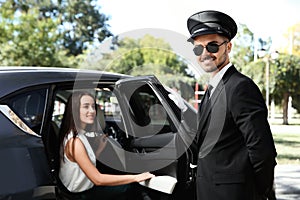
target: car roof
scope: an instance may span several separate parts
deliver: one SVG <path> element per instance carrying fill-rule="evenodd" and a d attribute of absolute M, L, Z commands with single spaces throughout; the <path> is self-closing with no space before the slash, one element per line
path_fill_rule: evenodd
<path fill-rule="evenodd" d="M 12 92 L 20 89 L 37 85 L 57 83 L 64 82 L 71 82 L 88 80 L 100 82 L 107 83 L 111 82 L 112 84 L 118 80 L 124 78 L 131 76 L 126 75 L 108 72 L 94 70 L 67 68 L 43 67 L 0 67 L 0 83 L 1 87 L 0 92 L 0 98 Z"/>

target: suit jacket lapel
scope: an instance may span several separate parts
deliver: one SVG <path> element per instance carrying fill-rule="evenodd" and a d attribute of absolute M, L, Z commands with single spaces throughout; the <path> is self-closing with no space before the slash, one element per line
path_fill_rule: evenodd
<path fill-rule="evenodd" d="M 209 106 L 204 107 L 203 108 L 201 104 L 201 114 L 199 118 L 198 133 L 201 133 L 204 126 L 207 120 L 210 113 L 211 108 L 213 107 L 217 100 L 219 95 L 220 94 L 224 87 L 223 81 L 220 81 L 220 82 L 215 89 L 215 90 L 210 99 L 210 103 Z"/>
<path fill-rule="evenodd" d="M 208 116 L 209 111 L 208 107 L 211 107 L 209 106 L 205 106 L 204 108 L 202 103 L 201 103 L 198 115 L 199 116 L 198 123 L 199 121 L 198 126 L 198 133 L 202 133 L 200 132 L 199 132 L 204 123 Z M 203 98 L 204 99 L 207 94 L 207 92 L 205 92 L 205 94 Z"/>
<path fill-rule="evenodd" d="M 210 114 L 211 109 L 217 101 L 219 96 L 224 88 L 225 83 L 226 83 L 229 78 L 233 73 L 237 72 L 236 68 L 232 65 L 226 72 L 221 80 L 218 84 L 213 93 L 210 100 L 210 106 L 204 107 L 202 109 L 202 103 L 201 106 L 201 114 L 199 118 L 198 129 L 197 134 L 197 138 L 200 138 L 200 136 L 202 133 L 207 121 Z M 206 93 L 205 94 L 206 96 Z"/>

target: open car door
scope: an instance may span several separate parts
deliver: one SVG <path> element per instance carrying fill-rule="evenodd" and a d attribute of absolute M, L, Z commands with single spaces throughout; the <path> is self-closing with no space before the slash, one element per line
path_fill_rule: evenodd
<path fill-rule="evenodd" d="M 189 199 L 193 199 L 194 191 L 186 191 L 192 190 L 193 182 L 193 170 L 190 166 L 191 160 L 193 156 L 190 146 L 195 135 L 196 125 L 196 111 L 177 94 L 173 91 L 164 87 L 154 76 L 145 76 L 141 77 L 128 78 L 118 81 L 114 91 L 118 99 L 124 123 L 124 131 L 129 142 L 125 149 L 124 164 L 126 171 L 132 173 L 138 173 L 148 171 L 154 173 L 157 177 L 143 184 L 155 190 L 170 194 L 172 198 L 179 199 L 185 198 Z"/>

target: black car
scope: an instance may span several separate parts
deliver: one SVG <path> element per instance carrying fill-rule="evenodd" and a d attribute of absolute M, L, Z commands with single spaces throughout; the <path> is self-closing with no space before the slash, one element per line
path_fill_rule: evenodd
<path fill-rule="evenodd" d="M 154 199 L 193 199 L 193 170 L 191 166 L 193 155 L 190 145 L 195 133 L 196 110 L 171 90 L 165 87 L 153 76 L 133 77 L 119 74 L 87 70 L 81 70 L 66 68 L 13 67 L 0 67 L 0 128 L 0 199 L 70 199 L 75 198 L 60 183 L 57 176 L 59 159 L 58 135 L 67 99 L 72 92 L 79 90 L 87 90 L 96 95 L 99 122 L 103 131 L 109 134 L 109 144 L 97 164 L 102 173 L 136 173 L 146 171 L 150 171 L 155 174 L 157 179 L 146 183 L 141 183 Z M 169 181 L 174 180 L 175 189 L 171 183 L 169 188 L 164 188 Z"/>

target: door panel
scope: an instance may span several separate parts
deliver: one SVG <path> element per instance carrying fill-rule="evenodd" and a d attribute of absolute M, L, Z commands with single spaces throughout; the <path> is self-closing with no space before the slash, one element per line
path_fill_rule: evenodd
<path fill-rule="evenodd" d="M 127 137 L 131 141 L 128 150 L 132 152 L 125 156 L 126 160 L 126 166 L 128 171 L 137 172 L 150 171 L 164 179 L 164 175 L 175 177 L 177 181 L 174 191 L 172 191 L 172 199 L 184 199 L 182 198 L 194 199 L 192 172 L 190 164 L 193 153 L 190 145 L 195 137 L 196 123 L 196 111 L 186 102 L 171 91 L 167 90 L 154 76 L 148 76 L 144 77 L 138 77 L 126 79 L 117 82 L 115 92 L 120 104 L 125 127 L 124 127 Z M 163 182 L 156 185 L 160 188 L 159 184 L 164 184 Z M 151 189 L 157 190 L 156 187 Z"/>
<path fill-rule="evenodd" d="M 177 155 L 175 143 L 177 129 L 175 125 L 178 121 L 174 112 L 168 105 L 162 94 L 154 84 L 161 84 L 153 77 L 141 77 L 139 78 L 128 79 L 118 82 L 116 86 L 120 103 L 123 116 L 125 123 L 127 136 L 131 139 L 130 147 L 129 150 L 133 152 L 127 154 L 126 161 L 126 166 L 128 171 L 151 171 L 160 174 L 166 173 L 166 175 L 171 175 L 176 177 Z M 168 168 L 168 171 L 163 169 Z"/>

